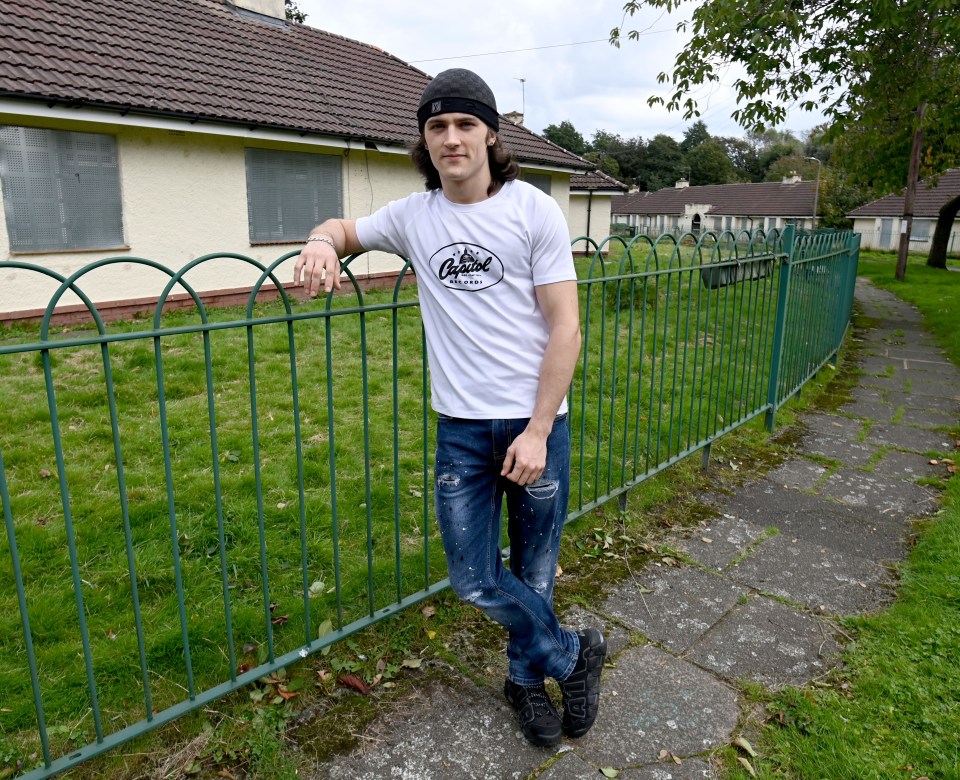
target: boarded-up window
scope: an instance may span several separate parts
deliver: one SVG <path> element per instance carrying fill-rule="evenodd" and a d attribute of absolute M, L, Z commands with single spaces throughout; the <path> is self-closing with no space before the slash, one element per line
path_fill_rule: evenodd
<path fill-rule="evenodd" d="M 123 247 L 122 204 L 116 138 L 109 135 L 13 126 L 0 126 L 0 177 L 2 181 L 4 207 L 11 251 L 18 252 L 106 249 Z"/>
<path fill-rule="evenodd" d="M 335 155 L 304 153 L 248 148 L 246 152 L 246 169 L 249 233 L 251 243 L 282 242 L 299 242 L 305 240 L 313 227 L 327 219 L 342 217 L 341 157 Z"/>
<path fill-rule="evenodd" d="M 914 241 L 920 241 L 924 242 L 929 240 L 930 236 L 930 232 L 931 220 L 923 219 L 914 219 L 913 221 L 910 239 Z"/>
<path fill-rule="evenodd" d="M 551 194 L 552 178 L 549 174 L 542 174 L 528 173 L 524 172 L 523 178 L 525 181 L 549 195 Z"/>

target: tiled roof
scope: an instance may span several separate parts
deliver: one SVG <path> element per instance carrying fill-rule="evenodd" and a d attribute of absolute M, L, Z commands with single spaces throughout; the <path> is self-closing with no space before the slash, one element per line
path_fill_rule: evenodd
<path fill-rule="evenodd" d="M 273 23 L 239 14 L 221 0 L 124 0 L 118 3 L 95 0 L 0 0 L 0 96 L 52 100 L 70 105 L 138 113 L 148 113 L 349 138 L 403 145 L 417 136 L 415 109 L 429 76 L 381 49 L 304 25 Z M 583 161 L 525 129 L 503 121 L 502 136 L 522 160 L 583 170 Z"/>
<path fill-rule="evenodd" d="M 627 186 L 621 182 L 597 170 L 583 174 L 575 174 L 571 176 L 570 185 L 571 191 L 586 190 L 602 191 L 616 193 L 622 193 L 627 190 Z"/>
<path fill-rule="evenodd" d="M 688 204 L 710 205 L 705 212 L 714 215 L 772 216 L 795 217 L 812 215 L 816 186 L 816 181 L 799 181 L 795 183 L 781 183 L 771 182 L 693 186 L 682 188 L 666 188 L 651 192 L 640 192 L 622 196 L 614 196 L 611 207 L 613 215 L 637 214 L 642 215 L 683 215 Z"/>
<path fill-rule="evenodd" d="M 952 168 L 940 174 L 936 182 L 932 178 L 923 180 L 918 186 L 914 207 L 914 216 L 936 218 L 945 203 L 960 195 L 960 168 Z M 889 195 L 866 204 L 849 213 L 847 217 L 901 217 L 904 211 L 904 192 L 898 195 Z"/>

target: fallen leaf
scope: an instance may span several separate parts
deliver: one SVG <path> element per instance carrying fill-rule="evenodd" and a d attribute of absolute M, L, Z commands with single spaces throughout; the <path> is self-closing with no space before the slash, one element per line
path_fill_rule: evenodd
<path fill-rule="evenodd" d="M 278 626 L 285 624 L 289 619 L 289 615 L 279 615 L 271 618 L 271 624 Z"/>
<path fill-rule="evenodd" d="M 742 757 L 737 757 L 737 761 L 741 764 L 751 777 L 757 777 L 756 773 L 750 762 L 746 759 Z"/>
<path fill-rule="evenodd" d="M 299 692 L 294 691 L 290 691 L 281 686 L 277 690 L 278 695 L 282 697 L 284 701 L 289 701 L 299 695 Z"/>
<path fill-rule="evenodd" d="M 750 743 L 750 742 L 743 737 L 738 737 L 731 742 L 734 746 L 741 749 L 752 757 L 756 757 L 758 755 Z"/>
<path fill-rule="evenodd" d="M 427 636 L 429 640 L 433 641 L 436 637 L 436 631 L 431 630 L 427 632 Z"/>
<path fill-rule="evenodd" d="M 611 767 L 603 767 L 600 771 L 605 777 L 610 778 L 616 778 L 619 774 L 619 770 Z"/>
<path fill-rule="evenodd" d="M 418 658 L 408 658 L 401 661 L 401 666 L 405 668 L 417 669 L 421 668 L 422 660 Z"/>
<path fill-rule="evenodd" d="M 39 476 L 44 479 L 46 479 L 52 477 L 52 472 L 46 469 L 41 469 L 39 472 Z"/>
<path fill-rule="evenodd" d="M 669 751 L 665 750 L 661 750 L 658 755 L 658 759 L 661 760 L 666 760 L 670 755 Z"/>
<path fill-rule="evenodd" d="M 931 459 L 929 462 L 930 465 L 938 465 L 939 463 L 937 459 Z"/>
<path fill-rule="evenodd" d="M 277 509 L 282 510 L 286 508 L 287 504 L 284 502 L 278 502 L 276 506 L 277 506 Z"/>
<path fill-rule="evenodd" d="M 713 542 L 714 541 L 710 538 L 706 537 L 701 537 L 701 541 L 707 544 L 712 544 Z"/>
<path fill-rule="evenodd" d="M 563 572 L 562 568 L 558 562 L 556 569 L 556 571 L 555 576 L 558 577 L 562 576 Z"/>
<path fill-rule="evenodd" d="M 429 605 L 424 607 L 421 611 L 425 618 L 429 618 L 433 617 L 436 613 L 436 606 Z"/>
<path fill-rule="evenodd" d="M 228 780 L 238 780 L 237 776 L 235 775 L 227 769 L 221 769 L 217 774 L 218 777 L 222 777 Z"/>
<path fill-rule="evenodd" d="M 313 582 L 309 587 L 308 595 L 312 598 L 322 595 L 322 593 L 325 587 L 325 583 L 319 580 Z"/>
<path fill-rule="evenodd" d="M 338 677 L 337 681 L 340 685 L 354 689 L 363 695 L 368 695 L 370 691 L 369 686 L 362 680 L 356 676 L 351 674 L 343 674 Z"/>

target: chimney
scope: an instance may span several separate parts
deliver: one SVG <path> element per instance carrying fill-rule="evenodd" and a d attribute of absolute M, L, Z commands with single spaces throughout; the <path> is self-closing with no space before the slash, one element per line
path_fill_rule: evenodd
<path fill-rule="evenodd" d="M 679 179 L 675 184 L 675 189 L 683 189 L 690 187 L 688 179 Z"/>
<path fill-rule="evenodd" d="M 512 111 L 503 115 L 505 119 L 506 119 L 515 125 L 519 125 L 522 126 L 524 118 L 524 114 L 516 111 Z"/>
<path fill-rule="evenodd" d="M 232 0 L 232 4 L 239 8 L 265 16 L 276 18 L 282 20 L 286 20 L 285 5 L 284 0 Z"/>
<path fill-rule="evenodd" d="M 788 175 L 784 176 L 782 183 L 785 184 L 794 184 L 798 183 L 802 181 L 802 177 L 795 171 L 791 171 Z"/>

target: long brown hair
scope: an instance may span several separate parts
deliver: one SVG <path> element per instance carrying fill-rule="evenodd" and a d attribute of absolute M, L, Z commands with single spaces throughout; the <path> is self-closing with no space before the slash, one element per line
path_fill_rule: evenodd
<path fill-rule="evenodd" d="M 492 194 L 495 189 L 504 183 L 519 178 L 520 169 L 512 151 L 508 150 L 501 142 L 499 136 L 495 136 L 495 143 L 487 147 L 489 166 L 492 180 L 487 194 Z M 442 187 L 439 173 L 433 164 L 423 134 L 419 138 L 410 148 L 410 154 L 415 166 L 424 179 L 427 190 L 434 190 Z"/>

